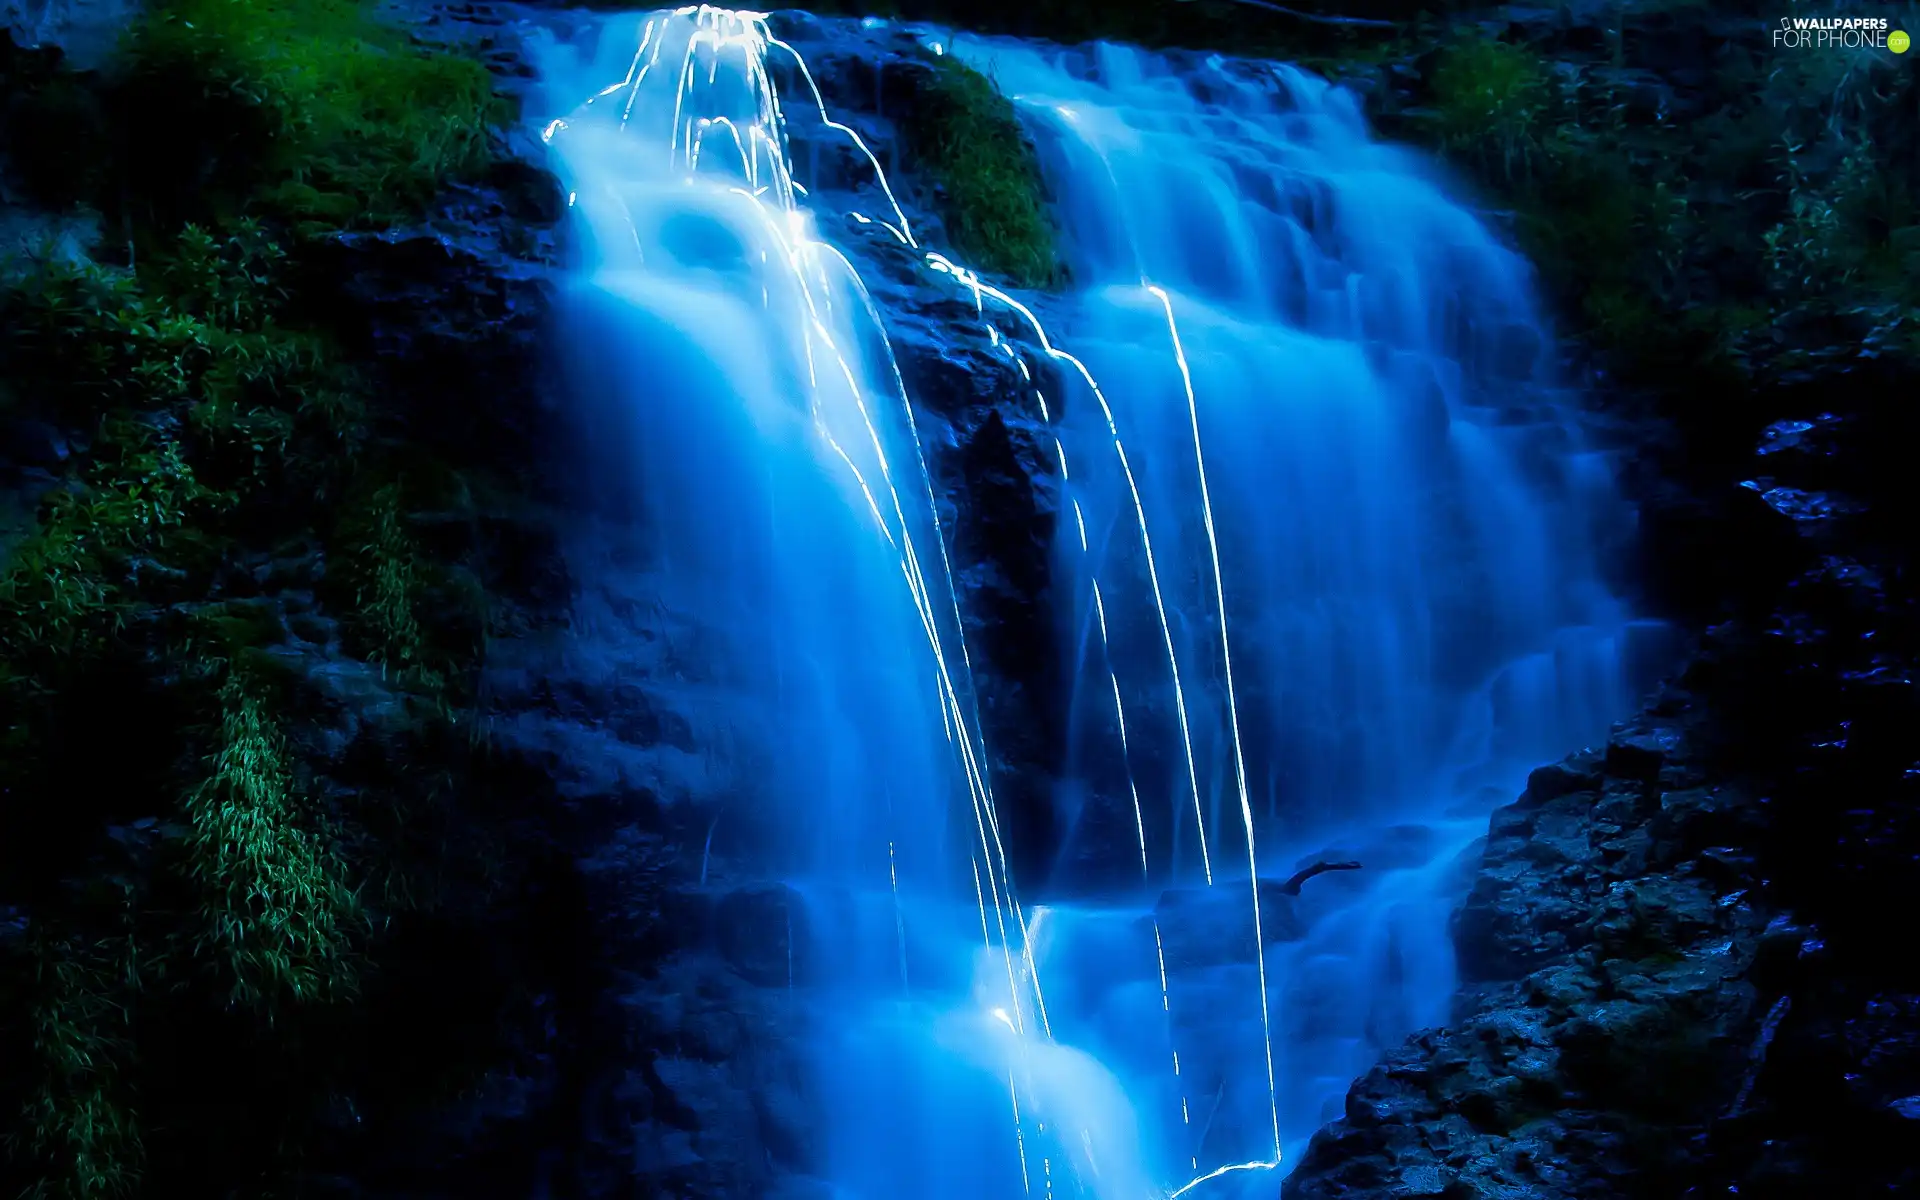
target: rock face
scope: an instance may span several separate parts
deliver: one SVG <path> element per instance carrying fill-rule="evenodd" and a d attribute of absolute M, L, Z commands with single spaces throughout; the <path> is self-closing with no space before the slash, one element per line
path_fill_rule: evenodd
<path fill-rule="evenodd" d="M 1318 1135 L 1283 1192 L 1290 1197 L 1393 1195 L 1615 1197 L 1683 1149 L 1672 1128 L 1711 1117 L 1726 1085 L 1746 1065 L 1756 988 L 1747 979 L 1765 924 L 1750 900 L 1751 879 L 1723 844 L 1755 824 L 1761 808 L 1747 792 L 1710 783 L 1690 733 L 1701 715 L 1677 692 L 1613 735 L 1604 754 L 1584 753 L 1534 772 L 1520 800 L 1497 811 L 1470 895 L 1456 916 L 1454 929 L 1463 988 L 1452 1025 L 1420 1034 L 1354 1085 L 1343 1119 Z"/>
<path fill-rule="evenodd" d="M 57 46 L 63 49 L 70 63 L 82 70 L 99 67 L 131 18 L 141 7 L 137 0 L 0 0 L 0 28 L 12 34 L 16 43 L 24 47 Z"/>

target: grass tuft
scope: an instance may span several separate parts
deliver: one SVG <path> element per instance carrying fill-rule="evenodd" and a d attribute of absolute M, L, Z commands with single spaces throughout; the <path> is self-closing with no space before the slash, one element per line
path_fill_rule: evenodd
<path fill-rule="evenodd" d="M 934 60 L 932 78 L 907 119 L 904 131 L 908 153 L 934 179 L 939 191 L 939 207 L 954 248 L 975 268 L 1004 277 L 1023 287 L 1047 287 L 1061 283 L 1062 271 L 1056 250 L 1056 233 L 1047 209 L 1039 161 L 1013 106 L 989 78 L 945 55 Z"/>
<path fill-rule="evenodd" d="M 95 943 L 69 938 L 41 941 L 34 949 L 36 998 L 28 1020 L 32 1049 L 43 1075 L 27 1099 L 23 1130 L 12 1139 L 14 1148 L 46 1165 L 24 1196 L 32 1200 L 97 1200 L 134 1193 L 144 1152 L 135 1113 L 127 1106 L 122 1065 L 131 1045 L 128 997 L 139 985 L 131 943 L 121 937 Z"/>
<path fill-rule="evenodd" d="M 420 552 L 405 525 L 403 482 L 394 481 L 377 488 L 349 512 L 342 525 L 345 572 L 353 587 L 354 627 L 365 647 L 368 659 L 399 680 L 436 686 L 440 677 L 430 668 L 427 641 L 417 614 L 422 586 Z"/>
<path fill-rule="evenodd" d="M 228 1005 L 270 1013 L 287 1004 L 321 1003 L 350 997 L 355 987 L 354 936 L 361 919 L 354 895 L 343 879 L 343 866 L 322 833 L 306 824 L 296 799 L 291 757 L 283 735 L 241 675 L 233 675 L 223 686 L 216 750 L 206 759 L 207 776 L 187 797 L 189 874 L 203 896 L 194 950 L 217 963 L 226 981 Z"/>
<path fill-rule="evenodd" d="M 1526 48 L 1480 36 L 1456 42 L 1442 50 L 1431 79 L 1440 145 L 1456 155 L 1474 158 L 1480 168 L 1509 183 L 1532 173 L 1547 148 L 1556 95 L 1545 61 Z"/>

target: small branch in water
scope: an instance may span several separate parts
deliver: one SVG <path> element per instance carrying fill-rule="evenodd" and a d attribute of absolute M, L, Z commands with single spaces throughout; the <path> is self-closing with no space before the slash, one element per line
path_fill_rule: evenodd
<path fill-rule="evenodd" d="M 1331 25 L 1390 30 L 1396 28 L 1393 22 L 1385 20 L 1309 13 L 1289 8 L 1263 0 L 1231 0 L 1237 3 L 1312 23 Z"/>
<path fill-rule="evenodd" d="M 704 843 L 699 880 L 699 886 L 705 887 L 707 880 L 713 837 L 719 823 L 721 814 L 716 812 L 708 829 Z"/>
<path fill-rule="evenodd" d="M 1281 894 L 1292 896 L 1299 895 L 1303 884 L 1309 879 L 1321 874 L 1333 871 L 1356 870 L 1362 868 L 1362 864 L 1356 861 L 1344 861 L 1338 862 L 1320 861 L 1298 872 L 1281 885 L 1280 890 Z"/>

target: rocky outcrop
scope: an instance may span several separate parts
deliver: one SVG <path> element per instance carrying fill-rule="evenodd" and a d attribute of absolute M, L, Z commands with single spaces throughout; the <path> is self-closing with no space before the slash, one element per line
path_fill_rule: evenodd
<path fill-rule="evenodd" d="M 1766 928 L 1751 894 L 1750 862 L 1729 846 L 1757 824 L 1763 806 L 1745 790 L 1712 782 L 1693 731 L 1703 717 L 1691 698 L 1673 691 L 1643 717 L 1617 730 L 1603 753 L 1586 752 L 1534 772 L 1521 799 L 1495 812 L 1479 869 L 1453 927 L 1463 985 L 1454 1022 L 1389 1053 L 1349 1094 L 1345 1117 L 1317 1136 L 1283 1193 L 1300 1198 L 1374 1195 L 1614 1197 L 1685 1150 L 1674 1129 L 1709 1119 L 1747 1062 L 1757 989 L 1747 977 Z"/>

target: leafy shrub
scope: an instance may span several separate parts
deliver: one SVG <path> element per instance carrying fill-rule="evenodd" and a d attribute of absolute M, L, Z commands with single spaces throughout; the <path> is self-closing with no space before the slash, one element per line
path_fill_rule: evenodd
<path fill-rule="evenodd" d="M 1557 97 L 1553 82 L 1541 57 L 1524 48 L 1496 40 L 1476 37 L 1456 42 L 1442 51 L 1431 80 L 1437 112 L 1440 142 L 1444 148 L 1479 160 L 1480 165 L 1508 182 L 1531 172 L 1547 149 L 1553 107 Z"/>
<path fill-rule="evenodd" d="M 139 567 L 198 537 L 190 522 L 197 509 L 218 499 L 195 479 L 178 443 L 139 422 L 121 421 L 108 425 L 87 481 L 78 487 L 54 492 L 39 530 L 14 550 L 0 581 L 0 649 L 15 672 L 50 655 L 60 659 L 99 646 L 123 624 L 134 597 Z"/>
<path fill-rule="evenodd" d="M 15 1151 L 40 1161 L 44 1170 L 25 1194 L 35 1200 L 86 1200 L 132 1193 L 143 1152 L 136 1114 L 128 1107 L 123 1067 L 131 1044 L 130 999 L 139 986 L 137 959 L 127 938 L 108 938 L 93 944 L 82 938 L 53 939 L 41 937 L 32 952 L 35 973 L 30 1021 L 31 1048 L 43 1074 L 28 1095 L 23 1131 L 13 1137 Z"/>
<path fill-rule="evenodd" d="M 7 322 L 0 339 L 6 370 L 17 399 L 53 418 L 86 426 L 112 410 L 153 408 L 186 397 L 214 357 L 214 333 L 204 322 L 150 301 L 133 272 L 55 259 L 0 294 L 0 314 Z"/>

